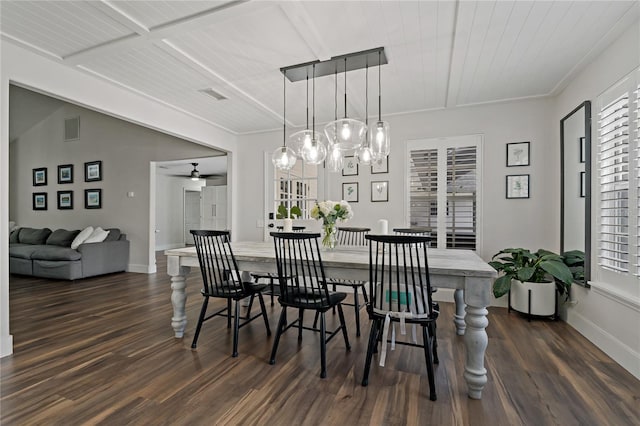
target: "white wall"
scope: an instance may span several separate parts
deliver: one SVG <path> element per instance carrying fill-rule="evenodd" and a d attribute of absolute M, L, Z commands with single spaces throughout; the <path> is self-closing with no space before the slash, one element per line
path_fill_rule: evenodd
<path fill-rule="evenodd" d="M 576 305 L 567 305 L 562 313 L 566 321 L 605 352 L 640 379 L 640 334 L 637 329 L 640 322 L 640 281 L 634 286 L 620 286 L 613 282 L 608 283 L 593 281 L 591 290 L 574 285 L 571 296 Z M 583 70 L 565 89 L 557 98 L 555 104 L 554 125 L 559 127 L 559 120 L 583 101 L 590 100 L 594 109 L 592 113 L 592 158 L 598 158 L 594 155 L 597 144 L 596 126 L 597 121 L 596 100 L 600 94 L 630 72 L 640 66 L 640 23 L 636 21 L 605 52 L 588 65 Z M 592 264 L 596 265 L 595 251 L 598 245 L 596 231 L 596 224 L 592 222 Z M 598 173 L 597 169 L 592 169 L 592 185 L 597 185 Z M 592 217 L 595 222 L 598 206 L 592 203 Z M 556 140 L 559 145 L 559 132 Z"/>
<path fill-rule="evenodd" d="M 155 250 L 163 250 L 180 247 L 184 246 L 184 190 L 198 190 L 205 185 L 205 180 L 194 181 L 181 177 L 170 176 L 161 174 L 157 174 L 156 219 L 156 239 Z"/>
<path fill-rule="evenodd" d="M 227 151 L 229 155 L 229 190 L 232 194 L 237 172 L 235 149 L 236 137 L 211 124 L 155 102 L 95 77 L 73 69 L 18 47 L 4 40 L 0 40 L 0 223 L 9 223 L 9 134 L 8 130 L 9 84 L 13 82 L 69 101 L 117 117 L 197 143 Z M 12 353 L 12 338 L 9 325 L 8 228 L 0 225 L 0 357 Z M 229 206 L 235 206 L 236 201 L 233 197 Z M 232 225 L 236 219 L 233 215 L 230 218 Z M 146 211 L 151 213 L 148 205 Z"/>
<path fill-rule="evenodd" d="M 478 211 L 482 218 L 484 243 L 480 253 L 486 260 L 502 248 L 514 246 L 559 250 L 559 189 L 557 185 L 559 178 L 559 146 L 553 136 L 558 130 L 549 128 L 553 103 L 546 98 L 488 105 L 385 117 L 391 124 L 392 144 L 388 174 L 371 174 L 369 168 L 360 167 L 358 176 L 343 176 L 339 173 L 329 175 L 327 199 L 342 199 L 342 182 L 359 182 L 359 203 L 353 203 L 354 216 L 349 225 L 373 227 L 379 218 L 389 219 L 389 228 L 408 225 L 404 222 L 404 146 L 407 140 L 476 134 L 484 136 L 483 205 Z M 255 226 L 262 216 L 264 148 L 270 152 L 282 143 L 282 132 L 272 132 L 257 135 L 241 136 L 238 140 L 238 153 L 242 159 L 242 173 L 239 177 L 239 222 L 249 225 L 238 230 L 238 240 L 262 240 L 262 229 Z M 505 175 L 531 174 L 531 199 L 505 200 Z M 531 141 L 531 167 L 506 167 L 506 142 Z M 370 202 L 370 184 L 371 180 L 389 180 L 389 203 Z"/>

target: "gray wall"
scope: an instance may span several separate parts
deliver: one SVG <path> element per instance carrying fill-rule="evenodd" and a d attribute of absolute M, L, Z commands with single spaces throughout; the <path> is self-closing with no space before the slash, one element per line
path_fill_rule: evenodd
<path fill-rule="evenodd" d="M 67 103 L 60 107 L 17 137 L 10 145 L 10 218 L 22 226 L 77 229 L 87 226 L 118 227 L 128 234 L 131 243 L 130 270 L 136 272 L 147 272 L 154 269 L 156 265 L 150 265 L 149 255 L 150 205 L 153 196 L 150 192 L 150 162 L 209 156 L 214 155 L 217 151 L 90 110 Z M 80 140 L 63 142 L 63 119 L 80 115 Z M 103 181 L 84 183 L 84 162 L 102 160 Z M 102 188 L 102 209 L 88 210 L 84 208 L 84 189 Z M 57 210 L 56 198 L 58 190 L 74 190 L 74 210 Z M 57 165 L 74 164 L 74 183 L 62 185 L 57 184 Z M 48 167 L 48 186 L 32 187 L 32 168 Z M 48 211 L 32 211 L 32 192 L 48 192 Z M 12 90 L 12 98 L 17 97 L 25 89 Z M 127 196 L 128 191 L 136 194 L 132 198 Z"/>

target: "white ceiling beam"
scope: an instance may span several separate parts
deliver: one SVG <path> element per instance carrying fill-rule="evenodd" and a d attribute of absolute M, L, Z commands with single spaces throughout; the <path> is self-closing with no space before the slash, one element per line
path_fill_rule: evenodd
<path fill-rule="evenodd" d="M 149 28 L 148 28 L 119 8 L 113 2 L 106 0 L 97 1 L 89 2 L 89 4 L 127 28 L 140 35 L 146 34 L 149 32 Z"/>
<path fill-rule="evenodd" d="M 215 24 L 249 12 L 253 13 L 267 7 L 271 7 L 269 2 L 249 2 L 249 0 L 235 0 L 213 8 L 152 28 L 148 32 L 118 39 L 70 54 L 63 58 L 68 65 L 77 65 L 82 64 L 93 58 L 97 58 L 109 53 L 142 47 L 154 40 L 160 40 Z"/>

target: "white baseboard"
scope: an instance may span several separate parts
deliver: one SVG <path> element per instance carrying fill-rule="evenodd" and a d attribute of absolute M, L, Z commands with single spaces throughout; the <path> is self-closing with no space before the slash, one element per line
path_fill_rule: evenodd
<path fill-rule="evenodd" d="M 129 264 L 127 268 L 127 272 L 140 273 L 148 274 L 155 273 L 156 271 L 156 265 L 151 265 L 133 264 Z"/>
<path fill-rule="evenodd" d="M 0 337 L 0 358 L 3 357 L 11 355 L 13 352 L 13 337 L 10 333 L 9 335 Z"/>
<path fill-rule="evenodd" d="M 584 316 L 570 310 L 567 313 L 567 323 L 575 329 L 609 356 L 637 378 L 640 379 L 640 354 Z"/>

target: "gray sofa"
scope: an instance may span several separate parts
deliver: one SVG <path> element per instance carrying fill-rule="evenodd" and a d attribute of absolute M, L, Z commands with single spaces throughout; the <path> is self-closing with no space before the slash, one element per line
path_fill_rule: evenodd
<path fill-rule="evenodd" d="M 125 271 L 129 260 L 129 242 L 124 234 L 117 228 L 106 229 L 110 233 L 103 242 L 82 244 L 75 250 L 70 247 L 74 239 L 80 231 L 69 231 L 61 229 L 52 232 L 49 228 L 36 229 L 32 228 L 20 228 L 11 233 L 9 240 L 9 272 L 13 274 L 27 275 L 48 278 L 72 280 L 115 272 Z"/>

